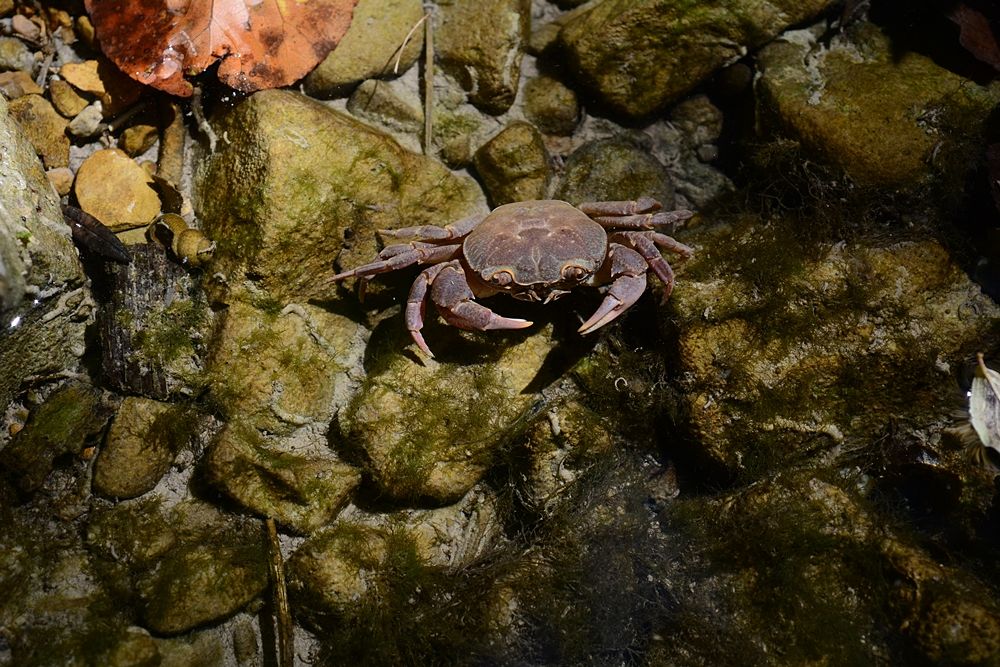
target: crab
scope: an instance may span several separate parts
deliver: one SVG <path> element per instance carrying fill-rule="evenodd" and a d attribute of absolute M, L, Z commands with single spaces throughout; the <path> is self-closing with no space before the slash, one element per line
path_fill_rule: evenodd
<path fill-rule="evenodd" d="M 444 227 L 426 225 L 379 231 L 383 237 L 410 240 L 384 247 L 376 260 L 333 276 L 333 282 L 355 277 L 368 281 L 373 276 L 418 264 L 428 266 L 415 278 L 405 308 L 405 323 L 417 347 L 428 356 L 434 357 L 421 334 L 428 296 L 448 324 L 466 330 L 520 329 L 532 325 L 531 321 L 500 316 L 475 300 L 504 292 L 522 300 L 549 303 L 581 285 L 600 287 L 606 296 L 595 312 L 578 329 L 586 335 L 611 322 L 637 301 L 646 289 L 646 273 L 651 269 L 664 284 L 663 299 L 668 299 L 674 284 L 674 272 L 660 253 L 659 247 L 688 258 L 693 249 L 654 229 L 661 227 L 671 228 L 694 215 L 688 210 L 661 211 L 662 205 L 651 197 L 630 201 L 604 201 L 574 205 L 558 200 L 536 200 L 501 205 L 485 216 L 472 216 Z"/>

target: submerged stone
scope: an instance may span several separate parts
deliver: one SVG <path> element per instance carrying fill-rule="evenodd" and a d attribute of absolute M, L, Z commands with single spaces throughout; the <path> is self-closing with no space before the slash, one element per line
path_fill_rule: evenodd
<path fill-rule="evenodd" d="M 260 310 L 242 302 L 234 302 L 226 309 L 214 339 L 207 372 L 210 378 L 211 399 L 225 417 L 274 434 L 286 435 L 300 427 L 312 424 L 327 424 L 339 408 L 345 405 L 358 382 L 357 371 L 367 335 L 362 325 L 351 319 L 311 305 L 291 305 L 277 312 Z"/>
<path fill-rule="evenodd" d="M 526 46 L 530 16 L 530 2 L 526 0 L 456 0 L 438 7 L 439 21 L 434 34 L 436 59 L 444 70 L 457 79 L 467 94 L 470 102 L 487 113 L 501 114 L 511 107 L 517 94 L 522 56 Z"/>
<path fill-rule="evenodd" d="M 841 168 L 856 182 L 863 185 L 915 188 L 933 177 L 945 177 L 963 186 L 964 176 L 981 153 L 981 137 L 987 117 L 1000 99 L 1000 86 L 983 87 L 950 71 L 923 55 L 910 51 L 898 53 L 889 39 L 871 24 L 862 23 L 835 37 L 829 47 L 820 48 L 807 31 L 797 31 L 763 49 L 758 60 L 762 73 L 757 82 L 761 115 L 772 120 L 821 161 Z"/>
<path fill-rule="evenodd" d="M 510 124 L 475 152 L 474 161 L 477 173 L 484 183 L 492 205 L 497 206 L 507 203 L 545 198 L 551 174 L 548 154 L 539 131 L 528 122 L 519 121 Z"/>
<path fill-rule="evenodd" d="M 744 220 L 730 225 L 718 225 L 700 241 L 670 301 L 673 321 L 667 329 L 680 333 L 679 372 L 683 377 L 682 395 L 689 434 L 708 457 L 734 473 L 759 473 L 775 462 L 797 456 L 805 438 L 817 449 L 865 442 L 880 428 L 911 416 L 925 420 L 952 412 L 950 369 L 975 351 L 985 338 L 996 333 L 1000 309 L 974 285 L 940 245 L 932 240 L 897 242 L 858 241 L 807 250 L 790 225 Z"/>
<path fill-rule="evenodd" d="M 487 334 L 495 351 L 487 357 L 449 328 L 438 339 L 450 339 L 445 357 L 416 363 L 411 355 L 385 348 L 380 368 L 371 371 L 358 395 L 338 417 L 340 447 L 362 464 L 380 496 L 406 502 L 429 502 L 438 505 L 454 502 L 466 494 L 495 460 L 496 450 L 504 444 L 534 401 L 533 394 L 525 392 L 554 343 L 548 330 L 505 340 L 494 331 Z M 402 344 L 399 335 L 377 345 Z"/>
<path fill-rule="evenodd" d="M 215 133 L 228 139 L 199 169 L 195 180 L 195 205 L 205 233 L 217 243 L 212 270 L 225 275 L 232 290 L 242 289 L 244 281 L 280 301 L 330 298 L 336 291 L 328 279 L 334 275 L 333 261 L 347 244 L 352 266 L 367 261 L 376 253 L 375 229 L 456 220 L 468 215 L 483 198 L 477 185 L 470 179 L 454 176 L 439 162 L 404 150 L 396 141 L 349 116 L 291 91 L 271 90 L 258 92 L 215 121 Z"/>
<path fill-rule="evenodd" d="M 651 197 L 658 200 L 667 211 L 674 205 L 674 186 L 670 175 L 662 164 L 645 149 L 623 137 L 594 140 L 580 147 L 566 161 L 564 173 L 556 190 L 556 197 L 575 205 L 584 202 L 633 200 L 645 197 Z"/>
<path fill-rule="evenodd" d="M 299 533 L 309 533 L 331 521 L 345 504 L 360 480 L 359 470 L 341 461 L 329 450 L 324 438 L 319 442 L 297 442 L 292 438 L 282 440 L 267 436 L 245 424 L 237 422 L 226 426 L 204 462 L 209 480 L 233 499 L 257 514 L 273 518 L 281 524 Z"/>
<path fill-rule="evenodd" d="M 562 27 L 557 38 L 576 77 L 605 104 L 617 112 L 634 118 L 649 115 L 693 88 L 720 67 L 765 44 L 787 28 L 819 14 L 833 3 L 829 0 L 771 0 L 749 3 L 732 0 L 682 0 L 602 0 L 588 7 Z"/>

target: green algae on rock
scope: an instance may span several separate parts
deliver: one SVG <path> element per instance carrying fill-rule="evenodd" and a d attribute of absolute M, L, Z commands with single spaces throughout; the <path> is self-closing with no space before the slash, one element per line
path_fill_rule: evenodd
<path fill-rule="evenodd" d="M 111 410 L 100 391 L 88 385 L 72 383 L 56 391 L 46 401 L 36 408 L 27 424 L 0 453 L 0 465 L 23 492 L 29 493 L 38 489 L 51 471 L 57 458 L 65 454 L 80 455 L 88 439 L 99 433 L 107 423 Z"/>
<path fill-rule="evenodd" d="M 566 162 L 565 169 L 556 190 L 556 197 L 576 205 L 583 202 L 633 200 L 645 197 L 651 197 L 660 201 L 666 211 L 674 206 L 674 185 L 670 175 L 662 164 L 646 150 L 624 137 L 593 140 L 577 149 Z"/>
<path fill-rule="evenodd" d="M 720 67 L 743 56 L 747 50 L 759 48 L 789 27 L 818 15 L 834 3 L 829 0 L 771 0 L 749 3 L 738 0 L 603 0 L 589 7 L 561 28 L 558 40 L 577 79 L 613 110 L 630 117 L 646 117 L 689 91 Z"/>
<path fill-rule="evenodd" d="M 580 121 L 581 109 L 576 93 L 558 80 L 549 76 L 542 75 L 531 78 L 526 82 L 524 90 L 524 112 L 528 119 L 544 133 L 571 136 Z"/>
<path fill-rule="evenodd" d="M 227 419 L 240 420 L 255 428 L 283 436 L 308 424 L 327 424 L 339 408 L 347 402 L 352 388 L 360 381 L 356 376 L 367 334 L 362 325 L 347 317 L 332 313 L 316 306 L 291 304 L 277 312 L 262 310 L 236 300 L 225 311 L 213 340 L 207 372 L 210 379 L 210 400 Z"/>
<path fill-rule="evenodd" d="M 1000 310 L 952 261 L 936 241 L 876 242 L 862 241 L 806 249 L 791 224 L 745 220 L 711 227 L 685 269 L 682 286 L 672 295 L 666 329 L 679 331 L 679 370 L 683 375 L 682 394 L 689 433 L 706 456 L 735 474 L 758 475 L 776 460 L 790 461 L 807 455 L 801 444 L 804 438 L 821 448 L 864 440 L 884 424 L 912 415 L 947 415 L 954 408 L 949 393 L 940 389 L 953 381 L 947 371 L 996 330 Z"/>
<path fill-rule="evenodd" d="M 400 349 L 385 349 L 390 345 L 402 346 L 402 327 L 396 322 L 388 321 L 400 331 L 379 343 L 379 366 L 370 370 L 361 390 L 338 416 L 338 445 L 361 464 L 380 496 L 397 501 L 448 504 L 460 499 L 483 476 L 519 419 L 535 403 L 533 395 L 524 391 L 541 368 L 545 356 L 555 344 L 546 330 L 508 336 L 517 343 L 500 344 L 498 334 L 490 333 L 491 356 L 483 358 L 483 347 L 472 345 L 455 330 L 443 329 L 440 335 L 452 339 L 444 355 L 418 364 Z"/>
<path fill-rule="evenodd" d="M 513 202 L 541 199 L 545 199 L 551 174 L 548 155 L 541 136 L 537 129 L 528 122 L 518 121 L 510 124 L 476 151 L 474 158 L 474 164 L 494 207 Z"/>
<path fill-rule="evenodd" d="M 440 163 L 403 149 L 395 140 L 355 119 L 290 91 L 270 90 L 255 94 L 215 121 L 215 132 L 226 139 L 218 152 L 208 157 L 196 175 L 194 202 L 206 234 L 217 243 L 212 270 L 226 276 L 231 288 L 238 291 L 244 287 L 244 280 L 282 302 L 332 296 L 328 280 L 335 272 L 331 263 L 351 235 L 350 252 L 366 259 L 375 252 L 375 229 L 456 220 L 470 214 L 483 198 L 473 180 L 453 175 Z"/>
<path fill-rule="evenodd" d="M 58 114 L 47 99 L 38 94 L 28 94 L 11 101 L 8 108 L 11 116 L 20 125 L 47 169 L 65 167 L 69 166 L 70 142 L 65 133 L 69 123 Z"/>
<path fill-rule="evenodd" d="M 139 397 L 126 397 L 118 408 L 104 444 L 101 448 L 94 466 L 93 483 L 95 492 L 107 497 L 118 498 L 133 498 L 150 491 L 169 469 L 178 451 L 186 445 L 192 430 L 197 428 L 197 420 L 191 408 Z"/>
<path fill-rule="evenodd" d="M 871 24 L 864 23 L 835 38 L 828 48 L 820 48 L 809 31 L 797 31 L 761 50 L 758 61 L 763 72 L 757 83 L 761 115 L 775 122 L 819 160 L 841 168 L 859 185 L 919 188 L 932 177 L 945 178 L 962 190 L 965 176 L 981 150 L 984 125 L 991 110 L 1000 102 L 1000 86 L 982 87 L 938 65 L 928 57 L 911 51 L 898 54 L 889 39 Z"/>
<path fill-rule="evenodd" d="M 500 114 L 508 110 L 513 103 L 517 93 L 523 53 L 528 36 L 530 16 L 530 0 L 454 0 L 437 8 L 439 17 L 434 36 L 436 57 L 442 68 L 458 80 L 472 104 L 490 114 Z"/>
<path fill-rule="evenodd" d="M 307 534 L 330 522 L 345 504 L 360 481 L 360 471 L 339 460 L 329 449 L 324 438 L 279 439 L 267 436 L 245 423 L 234 422 L 227 425 L 219 435 L 204 463 L 209 481 L 243 506 L 260 515 L 273 518 L 280 524 L 296 532 Z"/>

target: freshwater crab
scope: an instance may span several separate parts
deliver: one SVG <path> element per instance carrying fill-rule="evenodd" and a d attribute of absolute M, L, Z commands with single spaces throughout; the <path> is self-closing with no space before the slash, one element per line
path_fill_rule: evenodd
<path fill-rule="evenodd" d="M 672 227 L 694 215 L 688 210 L 661 211 L 661 203 L 649 197 L 636 200 L 584 203 L 576 207 L 559 200 L 535 200 L 501 205 L 486 216 L 473 216 L 444 227 L 426 225 L 379 231 L 383 237 L 413 240 L 386 246 L 376 260 L 333 276 L 335 282 L 354 276 L 366 280 L 375 275 L 417 264 L 430 265 L 415 278 L 406 303 L 405 322 L 415 343 L 427 356 L 433 356 L 421 333 L 427 295 L 450 325 L 469 330 L 520 329 L 533 324 L 525 320 L 500 316 L 474 300 L 503 292 L 519 299 L 548 303 L 580 285 L 601 286 L 605 296 L 595 313 L 580 326 L 579 333 L 588 334 L 611 321 L 636 302 L 646 289 L 646 273 L 651 268 L 664 284 L 664 301 L 671 295 L 675 274 L 658 249 L 662 247 L 686 258 L 694 252 L 689 247 L 654 229 L 658 227 Z"/>

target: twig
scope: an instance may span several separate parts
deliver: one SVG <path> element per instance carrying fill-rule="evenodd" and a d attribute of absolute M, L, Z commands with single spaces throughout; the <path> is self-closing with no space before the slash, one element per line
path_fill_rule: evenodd
<path fill-rule="evenodd" d="M 160 143 L 157 168 L 157 176 L 175 186 L 181 182 L 184 162 L 184 145 L 186 134 L 181 107 L 177 102 L 171 102 L 162 106 L 163 116 L 163 128 Z"/>
<path fill-rule="evenodd" d="M 281 551 L 274 519 L 269 517 L 266 521 L 270 551 L 270 566 L 275 606 L 277 618 L 278 662 L 279 667 L 293 667 L 294 661 L 294 638 L 284 571 L 284 563 Z"/>
<path fill-rule="evenodd" d="M 434 57 L 432 20 L 426 20 L 425 25 L 425 45 L 424 90 L 424 126 L 423 149 L 425 155 L 430 155 L 431 151 L 432 137 L 433 80 L 434 68 Z M 425 16 L 429 16 L 429 11 Z"/>
<path fill-rule="evenodd" d="M 425 13 L 411 28 L 408 32 L 398 50 L 393 69 L 393 74 L 398 74 L 401 61 L 405 48 L 415 32 L 423 22 L 427 20 L 429 13 Z"/>
<path fill-rule="evenodd" d="M 208 139 L 210 152 L 214 154 L 217 144 L 217 137 L 212 128 L 205 118 L 202 105 L 202 92 L 200 86 L 195 86 L 193 92 L 191 102 L 191 108 L 198 127 L 205 135 Z"/>

